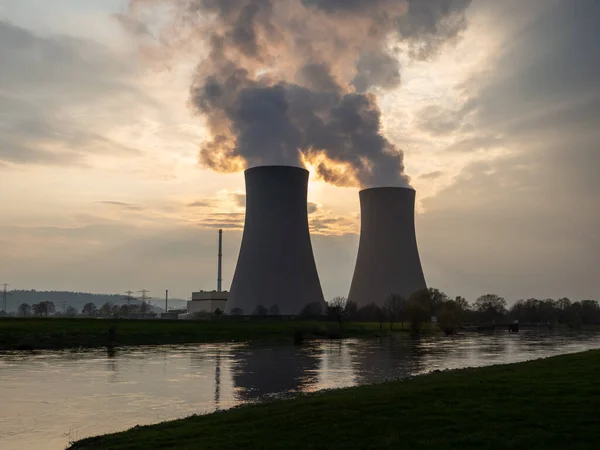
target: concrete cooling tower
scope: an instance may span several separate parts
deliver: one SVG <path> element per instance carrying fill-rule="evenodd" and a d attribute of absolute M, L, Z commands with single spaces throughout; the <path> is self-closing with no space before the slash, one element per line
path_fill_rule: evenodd
<path fill-rule="evenodd" d="M 227 308 L 228 312 L 239 307 L 245 315 L 252 315 L 257 306 L 261 305 L 268 309 L 277 305 L 281 315 L 297 315 L 308 303 L 319 302 L 324 304 L 324 299 L 314 259 L 309 233 L 307 205 L 308 171 L 297 167 L 281 166 L 263 166 L 249 169 L 245 171 L 246 189 L 246 211 L 245 224 L 239 257 L 232 284 Z"/>
<path fill-rule="evenodd" d="M 398 294 L 407 298 L 415 291 L 427 289 L 421 265 L 417 246 L 414 221 L 415 190 L 407 188 L 382 187 L 360 191 L 361 215 L 361 230 L 357 260 L 348 298 L 360 307 L 373 303 L 382 306 L 389 294 Z"/>

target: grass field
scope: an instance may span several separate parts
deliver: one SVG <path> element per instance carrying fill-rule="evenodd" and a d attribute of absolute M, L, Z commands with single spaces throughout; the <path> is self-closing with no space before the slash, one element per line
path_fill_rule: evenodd
<path fill-rule="evenodd" d="M 311 322 L 269 319 L 261 320 L 184 321 L 150 320 L 68 319 L 46 318 L 20 319 L 0 319 L 0 350 L 24 350 L 47 349 L 90 348 L 112 345 L 119 346 L 152 345 L 264 340 L 291 341 L 310 337 L 333 338 L 341 336 L 338 324 L 334 322 Z M 343 335 L 348 337 L 373 336 L 379 333 L 379 324 L 359 323 L 346 323 L 344 327 Z"/>
<path fill-rule="evenodd" d="M 407 380 L 320 393 L 291 400 L 248 406 L 204 416 L 197 416 L 147 427 L 137 427 L 123 433 L 92 438 L 75 443 L 70 450 L 183 449 L 409 449 L 413 450 L 426 449 L 522 449 L 533 450 L 598 449 L 600 443 L 600 350 L 517 364 L 437 373 Z"/>

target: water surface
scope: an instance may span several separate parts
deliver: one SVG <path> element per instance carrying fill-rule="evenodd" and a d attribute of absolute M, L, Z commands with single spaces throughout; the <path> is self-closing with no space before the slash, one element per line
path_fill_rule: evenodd
<path fill-rule="evenodd" d="M 379 382 L 389 379 L 413 376 L 437 370 L 516 362 L 600 347 L 600 333 L 539 333 L 526 331 L 516 334 L 505 333 L 412 339 L 408 337 L 365 340 L 319 341 L 300 346 L 259 346 L 216 344 L 131 348 L 108 352 L 104 350 L 80 351 L 51 351 L 32 354 L 0 353 L 0 449 L 64 449 L 70 441 L 94 435 L 124 430 L 139 424 L 149 424 L 217 410 L 274 397 L 291 396 L 297 393 Z"/>

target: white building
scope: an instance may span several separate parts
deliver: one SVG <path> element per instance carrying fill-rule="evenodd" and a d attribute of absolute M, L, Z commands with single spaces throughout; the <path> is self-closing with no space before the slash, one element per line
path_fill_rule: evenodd
<path fill-rule="evenodd" d="M 224 312 L 229 293 L 226 291 L 219 292 L 215 291 L 201 291 L 192 293 L 192 300 L 187 302 L 187 313 L 179 315 L 179 319 L 191 319 L 195 318 L 197 314 L 213 314 L 218 310 Z"/>

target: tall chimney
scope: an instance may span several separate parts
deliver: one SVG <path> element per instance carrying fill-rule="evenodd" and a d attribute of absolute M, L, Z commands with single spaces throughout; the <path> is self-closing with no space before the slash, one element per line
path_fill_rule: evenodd
<path fill-rule="evenodd" d="M 427 288 L 418 252 L 414 222 L 415 190 L 407 188 L 396 188 L 384 187 L 364 190 L 360 192 L 361 213 L 361 229 L 358 254 L 354 273 L 348 298 L 360 307 L 373 303 L 382 306 L 389 295 L 397 294 L 407 298 L 413 293 Z"/>
<path fill-rule="evenodd" d="M 262 166 L 245 170 L 246 192 L 246 217 L 241 247 L 227 306 L 228 312 L 239 307 L 245 315 L 252 315 L 259 304 L 269 309 L 277 304 L 280 315 L 298 315 L 308 303 L 318 302 L 324 305 L 324 299 L 314 259 L 309 232 L 307 204 L 307 194 L 309 174 L 305 169 L 287 166 Z"/>
<path fill-rule="evenodd" d="M 222 241 L 223 231 L 221 228 L 219 231 L 218 256 L 218 267 L 217 288 L 217 292 L 222 292 Z"/>

